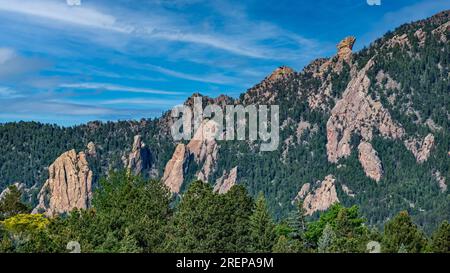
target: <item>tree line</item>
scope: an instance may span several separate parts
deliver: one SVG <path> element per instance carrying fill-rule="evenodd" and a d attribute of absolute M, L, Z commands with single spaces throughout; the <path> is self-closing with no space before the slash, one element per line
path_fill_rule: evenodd
<path fill-rule="evenodd" d="M 0 202 L 0 252 L 41 253 L 69 252 L 68 242 L 78 242 L 82 252 L 157 253 L 165 252 L 186 253 L 271 253 L 358 253 L 371 252 L 373 244 L 380 246 L 380 251 L 392 253 L 405 252 L 411 253 L 450 252 L 450 224 L 445 220 L 429 237 L 416 225 L 406 211 L 399 212 L 395 217 L 386 222 L 382 231 L 366 225 L 366 219 L 360 216 L 358 206 L 346 207 L 339 204 L 334 205 L 315 219 L 306 216 L 301 202 L 296 204 L 297 209 L 288 216 L 276 222 L 267 206 L 263 193 L 254 200 L 243 186 L 237 185 L 233 187 L 225 194 L 214 193 L 211 185 L 198 181 L 192 182 L 185 193 L 179 198 L 175 199 L 165 186 L 157 180 L 146 180 L 141 177 L 128 175 L 124 172 L 116 172 L 101 180 L 100 186 L 95 190 L 91 208 L 84 210 L 76 209 L 67 214 L 50 217 L 40 214 L 30 214 L 30 207 L 22 202 L 20 191 L 12 185 Z"/>

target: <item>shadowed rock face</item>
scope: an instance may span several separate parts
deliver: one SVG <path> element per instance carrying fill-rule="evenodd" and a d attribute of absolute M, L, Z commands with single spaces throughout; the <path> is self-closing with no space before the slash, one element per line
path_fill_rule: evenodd
<path fill-rule="evenodd" d="M 35 213 L 43 211 L 47 215 L 51 215 L 69 212 L 75 208 L 84 209 L 88 208 L 92 199 L 92 184 L 93 174 L 89 167 L 85 152 L 81 152 L 77 154 L 75 150 L 71 150 L 62 154 L 49 168 L 49 177 L 42 188 L 38 196 L 39 204 L 33 211 Z"/>
<path fill-rule="evenodd" d="M 237 171 L 238 173 L 237 167 L 232 168 L 228 173 L 224 171 L 224 174 L 218 179 L 217 180 L 214 188 L 214 192 L 216 192 L 220 194 L 224 194 L 228 192 L 235 184 L 236 186 L 237 176 Z"/>
<path fill-rule="evenodd" d="M 137 175 L 141 175 L 145 171 L 150 169 L 151 165 L 151 154 L 149 149 L 147 148 L 140 135 L 135 135 L 132 150 L 128 157 L 127 168 L 132 174 Z"/>

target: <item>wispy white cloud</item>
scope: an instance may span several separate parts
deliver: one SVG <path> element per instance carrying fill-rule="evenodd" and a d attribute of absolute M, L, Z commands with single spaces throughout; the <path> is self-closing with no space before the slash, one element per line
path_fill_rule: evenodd
<path fill-rule="evenodd" d="M 12 12 L 26 15 L 35 16 L 61 22 L 88 27 L 92 27 L 127 33 L 131 32 L 132 28 L 130 26 L 120 25 L 114 16 L 100 12 L 94 9 L 81 6 L 68 6 L 65 1 L 50 1 L 42 0 L 38 1 L 34 0 L 22 0 L 18 1 L 4 0 L 0 0 L 0 11 Z"/>
<path fill-rule="evenodd" d="M 171 91 L 151 89 L 134 87 L 116 85 L 104 83 L 93 83 L 87 82 L 89 83 L 74 83 L 62 84 L 58 87 L 62 88 L 81 89 L 91 90 L 110 91 L 119 92 L 142 93 L 150 94 L 171 95 L 177 95 L 184 94 L 183 92 Z"/>
<path fill-rule="evenodd" d="M 216 29 L 204 28 L 208 21 L 201 20 L 197 23 L 186 19 L 179 13 L 173 13 L 163 9 L 158 9 L 158 13 L 142 14 L 138 12 L 122 9 L 115 15 L 106 12 L 107 8 L 103 8 L 84 5 L 75 7 L 66 5 L 64 1 L 39 0 L 41 1 L 29 0 L 14 1 L 6 0 L 0 0 L 0 11 L 21 14 L 45 19 L 50 22 L 50 26 L 56 26 L 59 22 L 81 27 L 101 29 L 126 34 L 131 37 L 137 37 L 154 41 L 161 41 L 179 43 L 194 44 L 208 50 L 214 49 L 245 57 L 264 59 L 289 59 L 298 55 L 300 51 L 314 52 L 320 49 L 316 41 L 301 36 L 282 29 L 275 25 L 265 22 L 256 22 L 247 18 L 243 13 L 230 12 L 227 17 L 224 12 L 222 18 L 225 28 Z M 272 46 L 264 43 L 271 39 L 273 45 L 279 45 L 285 50 L 278 50 Z M 91 40 L 101 40 L 98 35 L 92 35 Z"/>
<path fill-rule="evenodd" d="M 185 79 L 193 81 L 211 83 L 221 84 L 238 83 L 239 79 L 221 74 L 215 74 L 217 73 L 202 75 L 198 75 L 187 73 L 177 71 L 159 66 L 153 65 L 146 65 L 149 69 L 166 75 L 178 78 Z"/>

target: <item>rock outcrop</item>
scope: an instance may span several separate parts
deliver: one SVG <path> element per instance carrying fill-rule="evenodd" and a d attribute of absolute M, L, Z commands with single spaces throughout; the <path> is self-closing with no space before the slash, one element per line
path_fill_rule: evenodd
<path fill-rule="evenodd" d="M 311 215 L 317 211 L 324 211 L 328 209 L 332 205 L 339 202 L 335 185 L 335 178 L 331 175 L 327 175 L 323 181 L 317 181 L 315 185 L 316 188 L 308 193 L 305 197 L 303 201 L 303 206 L 306 212 L 306 215 Z M 301 194 L 304 195 L 304 193 Z"/>
<path fill-rule="evenodd" d="M 431 151 L 434 146 L 435 142 L 435 138 L 432 134 L 428 134 L 422 141 L 415 139 L 413 139 L 405 140 L 405 145 L 407 149 L 411 151 L 415 157 L 417 162 L 421 163 L 425 162 L 429 158 Z"/>
<path fill-rule="evenodd" d="M 359 155 L 359 160 L 367 176 L 376 181 L 379 182 L 383 174 L 383 171 L 381 161 L 378 156 L 376 152 L 370 143 L 366 142 L 361 142 L 358 147 Z"/>
<path fill-rule="evenodd" d="M 217 159 L 218 147 L 215 137 L 218 132 L 218 125 L 212 120 L 204 120 L 199 127 L 190 141 L 187 145 L 182 144 L 178 144 L 171 160 L 166 165 L 162 181 L 168 186 L 172 193 L 179 193 L 182 184 L 183 184 L 185 172 L 187 171 L 185 167 L 189 164 L 188 160 L 193 160 L 200 166 L 200 170 L 196 173 L 197 179 L 207 182 L 215 167 Z"/>
<path fill-rule="evenodd" d="M 213 170 L 216 163 L 218 150 L 218 146 L 216 140 L 216 134 L 219 134 L 218 129 L 218 124 L 211 120 L 204 120 L 201 124 L 187 146 L 187 150 L 193 157 L 196 163 L 199 164 L 203 163 L 203 164 L 200 170 L 197 174 L 198 179 L 206 182 Z"/>
<path fill-rule="evenodd" d="M 293 203 L 299 200 L 303 200 L 310 191 L 311 185 L 310 183 L 305 183 L 300 190 L 294 200 Z"/>
<path fill-rule="evenodd" d="M 137 175 L 143 174 L 143 172 L 151 168 L 151 155 L 150 151 L 143 141 L 141 135 L 135 135 L 131 153 L 129 154 L 128 159 L 126 166 L 130 173 Z"/>
<path fill-rule="evenodd" d="M 356 38 L 352 36 L 349 36 L 342 40 L 337 46 L 338 51 L 337 56 L 338 54 L 339 59 L 346 60 L 347 60 L 351 57 L 353 46 L 356 40 Z"/>
<path fill-rule="evenodd" d="M 49 176 L 38 195 L 39 204 L 33 211 L 33 213 L 43 212 L 49 216 L 57 214 L 69 212 L 75 208 L 84 209 L 89 208 L 92 197 L 92 191 L 93 173 L 90 168 L 85 153 L 81 152 L 77 154 L 75 150 L 71 150 L 62 154 L 49 168 Z"/>
<path fill-rule="evenodd" d="M 267 79 L 270 81 L 274 81 L 278 80 L 282 78 L 286 75 L 288 75 L 294 73 L 294 70 L 291 68 L 286 66 L 282 66 L 273 71 L 273 72 Z"/>
<path fill-rule="evenodd" d="M 184 180 L 184 175 L 185 163 L 188 155 L 186 149 L 186 145 L 182 144 L 178 144 L 172 157 L 166 165 L 164 173 L 162 180 L 163 182 L 169 189 L 173 193 L 179 193 L 179 192 Z"/>
<path fill-rule="evenodd" d="M 365 67 L 352 78 L 343 94 L 342 99 L 338 101 L 331 112 L 331 116 L 327 123 L 327 146 L 328 161 L 336 163 L 339 158 L 349 156 L 351 152 L 350 142 L 352 134 L 358 133 L 363 140 L 368 142 L 372 139 L 374 129 L 380 132 L 381 136 L 397 139 L 403 137 L 404 133 L 404 129 L 395 123 L 390 114 L 382 105 L 379 101 L 375 101 L 368 95 L 368 91 L 370 84 L 370 80 L 367 75 L 367 71 L 373 66 L 373 61 L 369 60 Z"/>
<path fill-rule="evenodd" d="M 216 192 L 220 194 L 224 194 L 226 193 L 236 184 L 238 172 L 237 166 L 233 168 L 228 172 L 224 171 L 223 175 L 219 178 L 218 178 L 214 187 L 214 192 Z"/>
<path fill-rule="evenodd" d="M 97 156 L 97 152 L 95 144 L 93 142 L 89 142 L 87 146 L 87 154 L 92 157 L 96 157 Z"/>

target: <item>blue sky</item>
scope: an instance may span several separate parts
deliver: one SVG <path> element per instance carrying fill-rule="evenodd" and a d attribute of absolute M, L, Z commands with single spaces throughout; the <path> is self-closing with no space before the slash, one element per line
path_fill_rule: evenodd
<path fill-rule="evenodd" d="M 315 58 L 335 55 L 335 46 L 344 36 L 353 35 L 357 37 L 356 51 L 400 24 L 424 18 L 446 9 L 450 9 L 450 0 L 381 0 L 381 6 L 369 6 L 366 0 L 314 0 L 308 1 L 266 0 L 224 1 L 206 0 L 81 0 L 81 6 L 68 6 L 65 0 L 0 0 L 0 122 L 30 120 L 67 125 L 78 124 L 93 120 L 136 119 L 159 116 L 162 112 L 183 101 L 194 92 L 212 96 L 226 94 L 235 97 L 260 81 L 278 66 L 287 65 L 298 71 Z"/>

